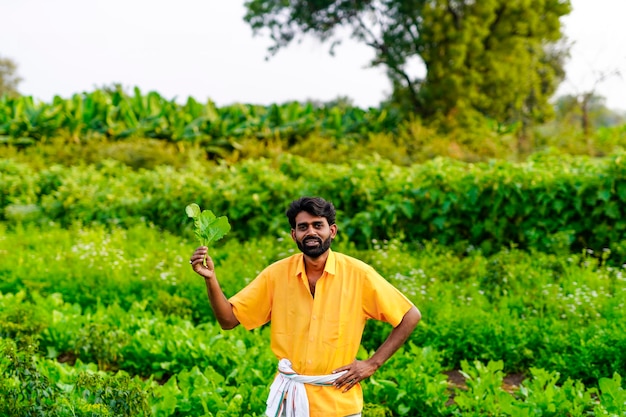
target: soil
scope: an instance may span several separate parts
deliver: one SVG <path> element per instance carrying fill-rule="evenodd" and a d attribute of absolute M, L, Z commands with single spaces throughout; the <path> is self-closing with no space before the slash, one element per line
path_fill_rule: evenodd
<path fill-rule="evenodd" d="M 448 385 L 450 389 L 450 397 L 447 404 L 450 405 L 454 403 L 454 389 L 459 389 L 466 390 L 467 388 L 465 378 L 458 369 L 445 372 L 448 378 Z M 506 392 L 513 393 L 518 389 L 520 385 L 526 377 L 524 374 L 519 373 L 517 374 L 509 374 L 504 377 L 502 387 Z"/>
<path fill-rule="evenodd" d="M 56 360 L 60 363 L 66 363 L 69 365 L 74 366 L 78 356 L 73 353 L 67 352 L 64 353 L 60 354 Z"/>

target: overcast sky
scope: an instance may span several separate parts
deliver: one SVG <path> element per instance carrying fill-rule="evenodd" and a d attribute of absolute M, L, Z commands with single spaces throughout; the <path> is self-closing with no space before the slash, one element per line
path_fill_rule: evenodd
<path fill-rule="evenodd" d="M 145 92 L 153 90 L 169 99 L 193 97 L 200 101 L 213 100 L 220 106 L 235 102 L 265 104 L 307 99 L 330 100 L 339 96 L 349 96 L 360 107 L 376 106 L 388 94 L 390 87 L 382 69 L 366 68 L 373 53 L 366 47 L 347 40 L 338 48 L 334 57 L 328 55 L 328 46 L 311 39 L 291 46 L 266 62 L 266 49 L 270 44 L 268 37 L 253 37 L 251 30 L 243 20 L 245 1 L 185 0 L 0 0 L 0 56 L 10 58 L 18 64 L 18 73 L 24 80 L 19 86 L 20 93 L 48 102 L 55 94 L 65 97 L 115 83 L 128 87 L 138 86 Z M 611 76 L 596 86 L 597 91 L 607 98 L 607 106 L 626 111 L 626 0 L 572 0 L 573 12 L 563 19 L 566 33 L 573 45 L 567 67 L 568 79 L 558 92 L 580 93 L 592 89 L 602 73 L 622 72 L 622 76 Z"/>

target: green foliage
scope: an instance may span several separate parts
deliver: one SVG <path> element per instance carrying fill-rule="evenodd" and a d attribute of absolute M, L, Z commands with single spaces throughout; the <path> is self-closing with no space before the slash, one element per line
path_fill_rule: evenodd
<path fill-rule="evenodd" d="M 520 397 L 524 401 L 520 408 L 528 413 L 525 415 L 535 415 L 558 416 L 562 415 L 581 416 L 589 415 L 593 402 L 593 397 L 596 393 L 595 389 L 586 390 L 584 385 L 581 382 L 568 379 L 561 385 L 557 384 L 559 380 L 559 372 L 550 372 L 540 369 L 531 368 L 530 370 L 532 377 L 530 381 L 522 383 L 519 392 Z"/>
<path fill-rule="evenodd" d="M 41 169 L 54 164 L 66 165 L 99 164 L 110 158 L 136 169 L 152 169 L 160 165 L 169 165 L 182 170 L 191 160 L 211 159 L 233 163 L 252 158 L 275 158 L 287 152 L 319 162 L 358 160 L 374 154 L 400 165 L 409 165 L 441 156 L 470 162 L 487 161 L 494 158 L 513 161 L 526 159 L 529 154 L 551 148 L 573 154 L 606 155 L 626 146 L 626 136 L 623 131 L 623 117 L 600 112 L 590 113 L 590 123 L 599 126 L 598 130 L 583 134 L 579 127 L 580 121 L 564 114 L 557 101 L 558 120 L 531 128 L 530 121 L 499 120 L 477 111 L 455 110 L 451 115 L 439 114 L 427 119 L 412 115 L 404 117 L 396 104 L 388 103 L 381 108 L 360 109 L 342 102 L 322 104 L 293 102 L 280 105 L 262 106 L 240 104 L 218 108 L 210 101 L 203 105 L 190 98 L 185 104 L 172 103 L 154 92 L 143 94 L 136 88 L 132 95 L 118 88 L 101 89 L 67 98 L 56 97 L 49 103 L 36 102 L 32 97 L 0 98 L 0 146 L 0 157 L 24 161 Z M 523 149 L 519 138 L 526 138 Z M 461 103 L 459 107 L 465 109 L 469 105 Z"/>
<path fill-rule="evenodd" d="M 194 234 L 201 245 L 208 246 L 212 243 L 224 237 L 229 232 L 231 227 L 226 216 L 217 217 L 211 210 L 201 210 L 197 203 L 193 203 L 186 206 L 185 211 L 188 217 L 193 219 L 194 223 Z"/>
<path fill-rule="evenodd" d="M 128 341 L 129 336 L 118 328 L 119 326 L 101 322 L 92 322 L 81 328 L 75 340 L 73 341 L 74 347 L 70 354 L 83 357 L 83 361 L 96 362 L 101 370 L 117 369 L 118 363 L 122 361 L 121 351 Z"/>
<path fill-rule="evenodd" d="M 621 376 L 617 373 L 611 378 L 601 378 L 599 382 L 600 399 L 600 403 L 594 410 L 596 416 L 623 415 L 626 411 L 626 390 L 623 385 Z"/>
<path fill-rule="evenodd" d="M 90 405 L 83 407 L 91 413 L 95 407 L 98 411 L 105 411 L 102 415 L 119 416 L 146 416 L 151 415 L 150 403 L 148 393 L 145 386 L 137 379 L 131 379 L 125 372 L 120 372 L 111 377 L 90 373 L 81 373 L 77 379 L 75 389 L 81 392 L 83 400 Z"/>
<path fill-rule="evenodd" d="M 375 54 L 371 66 L 383 65 L 394 88 L 392 99 L 407 112 L 414 112 L 432 118 L 459 118 L 464 127 L 471 118 L 483 115 L 501 122 L 517 122 L 524 125 L 550 116 L 551 108 L 548 102 L 564 75 L 563 62 L 566 52 L 556 46 L 562 35 L 559 19 L 570 12 L 570 1 L 538 0 L 514 3 L 504 0 L 447 2 L 443 1 L 420 2 L 404 1 L 353 1 L 287 2 L 275 0 L 252 0 L 247 2 L 246 20 L 256 32 L 268 30 L 274 43 L 269 50 L 274 53 L 302 34 L 312 34 L 323 40 L 333 40 L 332 52 L 341 39 L 335 33 L 341 28 L 347 27 L 352 37 L 372 48 Z M 417 61 L 426 67 L 426 77 L 416 76 L 408 69 Z"/>
<path fill-rule="evenodd" d="M 19 94 L 17 88 L 18 84 L 22 81 L 20 77 L 16 74 L 17 68 L 16 63 L 10 59 L 5 57 L 0 57 L 0 98 L 5 95 L 8 96 L 18 96 Z"/>
<path fill-rule="evenodd" d="M 48 224 L 1 230 L 0 243 L 0 259 L 2 330 L 0 345 L 12 344 L 18 363 L 8 353 L 0 362 L 0 385 L 9 398 L 0 407 L 12 407 L 17 415 L 36 415 L 35 410 L 44 410 L 41 415 L 66 415 L 70 408 L 78 415 L 233 416 L 262 416 L 271 376 L 275 374 L 276 360 L 270 351 L 268 327 L 247 333 L 242 327 L 225 333 L 211 315 L 203 286 L 186 263 L 194 236 L 177 237 L 140 223 L 130 229 L 76 226 L 68 229 Z M 369 262 L 420 307 L 424 318 L 409 342 L 362 385 L 369 406 L 363 411 L 374 416 L 527 415 L 561 415 L 563 410 L 616 414 L 624 403 L 620 375 L 626 363 L 623 269 L 596 262 L 589 254 L 550 254 L 509 249 L 487 256 L 474 249 L 464 253 L 433 243 L 414 245 L 398 241 L 372 242 L 372 249 L 357 249 L 354 243 L 339 239 L 333 248 Z M 294 251 L 291 240 L 267 238 L 238 242 L 230 239 L 211 249 L 225 293 L 231 295 L 252 279 L 265 265 Z M 387 324 L 370 322 L 363 337 L 363 355 L 371 354 L 391 330 Z M 503 390 L 503 378 L 510 372 L 530 372 L 521 387 L 513 393 Z M 466 390 L 449 385 L 444 371 L 461 367 L 467 376 Z M 30 384 L 32 397 L 18 396 L 21 384 Z M 27 369 L 20 374 L 12 373 L 14 368 Z"/>
<path fill-rule="evenodd" d="M 36 339 L 50 357 L 98 363 L 101 369 L 121 369 L 134 373 L 150 373 L 164 377 L 192 365 L 212 366 L 221 373 L 228 374 L 233 362 L 219 352 L 236 352 L 232 346 L 223 346 L 201 282 L 190 270 L 187 260 L 192 247 L 193 236 L 184 241 L 146 226 L 108 231 L 102 228 L 65 230 L 55 225 L 4 232 L 0 252 L 17 254 L 0 257 L 2 329 L 5 337 Z M 429 347 L 434 353 L 423 363 L 438 366 L 419 371 L 422 378 L 435 375 L 443 368 L 457 368 L 463 360 L 503 361 L 506 372 L 522 372 L 532 367 L 556 370 L 562 375 L 591 385 L 604 376 L 619 372 L 626 363 L 624 316 L 624 268 L 598 264 L 586 255 L 529 253 L 510 249 L 487 257 L 476 250 L 462 253 L 432 243 L 421 247 L 396 241 L 378 244 L 369 250 L 357 250 L 352 243 L 337 241 L 333 248 L 367 261 L 418 305 L 425 318 L 411 338 L 418 347 Z M 292 240 L 266 238 L 239 243 L 232 240 L 211 249 L 225 294 L 234 294 L 268 264 L 294 252 Z M 376 350 L 391 330 L 385 323 L 371 322 L 366 328 L 362 346 L 368 351 Z M 246 342 L 246 346 L 266 346 L 260 334 Z M 417 365 L 418 351 L 406 351 Z M 228 343 L 243 334 L 229 333 Z M 42 251 L 38 248 L 55 246 L 55 251 Z M 202 323 L 212 324 L 208 328 L 198 328 Z"/>
<path fill-rule="evenodd" d="M 35 146 L 21 148 L 8 144 L 0 147 L 0 157 L 6 159 L 28 161 L 29 165 L 42 169 L 55 165 L 70 166 L 91 165 L 102 165 L 105 160 L 114 160 L 134 169 L 153 169 L 158 166 L 171 166 L 178 169 L 185 167 L 191 159 L 202 160 L 206 153 L 200 146 L 191 144 L 182 147 L 177 144 L 162 140 L 146 138 L 132 138 L 125 140 L 109 140 L 105 138 L 92 138 L 81 143 L 69 142 L 61 136 L 57 136 L 44 143 L 39 143 Z"/>
<path fill-rule="evenodd" d="M 70 415 L 82 417 L 107 416 L 125 417 L 150 416 L 150 388 L 136 378 L 130 378 L 128 374 L 121 372 L 113 375 L 95 372 L 91 369 L 79 370 L 80 364 L 74 369 L 69 370 L 56 363 L 39 358 L 36 353 L 36 345 L 30 344 L 19 346 L 9 339 L 0 339 L 0 349 L 2 353 L 0 363 L 0 390 L 2 397 L 0 404 L 0 414 L 18 417 L 46 416 L 61 417 Z"/>
<path fill-rule="evenodd" d="M 2 392 L 2 401 L 0 401 L 0 411 L 2 415 L 21 416 L 42 416 L 59 415 L 55 405 L 58 392 L 54 385 L 43 375 L 37 369 L 34 354 L 34 345 L 26 345 L 24 350 L 18 349 L 13 341 L 2 338 L 0 342 L 0 346 L 2 353 L 0 363 L 0 392 Z"/>
<path fill-rule="evenodd" d="M 198 201 L 228 215 L 234 230 L 210 248 L 225 293 L 231 296 L 268 264 L 297 250 L 287 233 L 284 204 L 301 194 L 321 194 L 332 200 L 338 209 L 339 234 L 332 248 L 367 261 L 419 307 L 424 318 L 405 346 L 363 384 L 366 404 L 363 416 L 540 415 L 619 415 L 624 412 L 624 389 L 621 374 L 626 366 L 624 265 L 626 241 L 620 208 L 624 197 L 622 154 L 602 159 L 562 157 L 544 153 L 520 164 L 502 162 L 467 164 L 441 159 L 404 167 L 376 158 L 330 165 L 287 155 L 271 160 L 249 160 L 230 165 L 190 161 L 183 170 L 164 165 L 153 170 L 135 169 L 119 162 L 70 166 L 0 160 L 0 349 L 0 415 L 101 416 L 261 416 L 276 361 L 269 347 L 269 329 L 222 331 L 215 322 L 203 285 L 186 262 L 193 249 L 194 230 L 181 214 L 186 201 Z M 359 357 L 366 357 L 383 342 L 392 328 L 384 323 L 370 322 L 366 328 Z M 467 378 L 463 385 L 451 385 L 446 374 L 461 368 Z M 509 372 L 526 376 L 522 386 L 510 387 L 505 384 Z"/>
<path fill-rule="evenodd" d="M 503 377 L 503 365 L 502 361 L 490 361 L 486 366 L 480 362 L 475 361 L 472 367 L 466 360 L 461 363 L 462 373 L 466 379 L 467 391 L 460 391 L 454 399 L 458 407 L 458 415 L 477 417 L 487 415 L 507 415 L 503 412 L 512 406 L 513 398 L 502 389 Z"/>
<path fill-rule="evenodd" d="M 448 386 L 441 364 L 441 353 L 429 348 L 420 348 L 410 342 L 405 349 L 391 358 L 383 367 L 364 384 L 364 395 L 366 399 L 376 398 L 378 403 L 389 409 L 394 416 L 437 416 L 446 415 L 449 410 L 446 404 L 448 400 L 447 390 Z"/>
<path fill-rule="evenodd" d="M 368 163 L 354 161 L 337 165 L 315 164 L 303 158 L 284 155 L 275 160 L 247 160 L 235 165 L 209 165 L 191 161 L 184 171 L 162 166 L 150 171 L 136 171 L 110 160 L 99 166 L 51 167 L 38 171 L 25 164 L 7 160 L 0 164 L 1 218 L 21 222 L 33 219 L 58 222 L 67 227 L 76 222 L 128 227 L 148 220 L 158 227 L 177 233 L 181 230 L 191 232 L 190 224 L 180 215 L 185 206 L 182 202 L 195 200 L 228 217 L 233 229 L 228 238 L 247 239 L 264 235 L 281 236 L 287 229 L 286 219 L 280 217 L 287 202 L 304 194 L 322 195 L 334 202 L 339 211 L 338 222 L 340 234 L 364 247 L 372 239 L 398 238 L 410 242 L 437 241 L 443 245 L 472 246 L 490 254 L 505 246 L 552 251 L 593 249 L 597 254 L 608 248 L 617 262 L 624 256 L 622 241 L 626 241 L 626 217 L 622 215 L 626 192 L 626 166 L 623 153 L 608 158 L 598 159 L 537 155 L 525 164 L 496 161 L 489 163 L 466 164 L 446 159 L 435 159 L 423 164 L 402 168 L 384 160 L 370 159 Z M 19 216 L 15 214 L 25 207 L 37 216 Z"/>
<path fill-rule="evenodd" d="M 21 340 L 31 338 L 36 339 L 42 331 L 47 328 L 48 324 L 45 309 L 27 299 L 25 291 L 20 291 L 15 294 L 10 293 L 5 295 L 0 294 L 0 337 L 5 338 Z"/>
<path fill-rule="evenodd" d="M 364 417 L 390 417 L 394 414 L 386 407 L 377 404 L 365 403 L 361 415 Z"/>
<path fill-rule="evenodd" d="M 595 130 L 594 127 L 608 127 L 622 125 L 626 120 L 626 115 L 611 110 L 606 107 L 605 98 L 593 92 L 588 93 L 576 95 L 571 94 L 558 97 L 555 103 L 556 119 L 560 122 L 579 127 L 579 130 L 584 133 L 586 128 L 590 130 Z"/>
<path fill-rule="evenodd" d="M 143 138 L 174 144 L 178 152 L 190 147 L 201 148 L 209 158 L 222 158 L 240 149 L 238 142 L 244 138 L 252 138 L 258 141 L 279 139 L 289 146 L 314 133 L 331 138 L 363 138 L 372 133 L 394 130 L 399 121 L 397 112 L 375 109 L 364 110 L 354 107 L 317 107 L 310 103 L 301 104 L 296 102 L 267 106 L 236 104 L 219 108 L 211 101 L 203 104 L 190 97 L 182 104 L 171 101 L 154 92 L 143 93 L 136 87 L 131 95 L 118 87 L 77 94 L 67 99 L 56 96 L 51 103 L 36 102 L 32 97 L 0 97 L 0 142 L 22 148 L 59 141 L 63 144 L 116 142 L 132 138 Z M 133 166 L 149 165 L 150 159 L 167 160 L 163 154 L 137 149 L 131 145 L 119 144 L 115 147 L 109 145 L 105 152 L 122 159 L 124 150 L 135 154 L 126 157 Z"/>

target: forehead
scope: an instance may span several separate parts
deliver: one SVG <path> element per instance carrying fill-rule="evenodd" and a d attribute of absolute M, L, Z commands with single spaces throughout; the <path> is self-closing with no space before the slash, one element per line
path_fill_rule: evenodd
<path fill-rule="evenodd" d="M 318 222 L 323 222 L 323 224 L 327 225 L 328 223 L 326 218 L 325 217 L 317 216 L 311 214 L 305 211 L 301 211 L 303 212 L 298 213 L 295 218 L 296 225 L 301 224 L 310 224 Z"/>

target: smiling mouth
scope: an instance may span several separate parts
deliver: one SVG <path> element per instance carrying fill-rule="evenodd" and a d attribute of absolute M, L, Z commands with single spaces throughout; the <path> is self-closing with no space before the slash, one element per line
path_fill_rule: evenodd
<path fill-rule="evenodd" d="M 311 238 L 304 241 L 304 244 L 307 246 L 320 246 L 322 242 L 320 240 Z"/>

